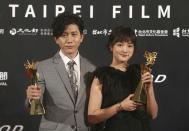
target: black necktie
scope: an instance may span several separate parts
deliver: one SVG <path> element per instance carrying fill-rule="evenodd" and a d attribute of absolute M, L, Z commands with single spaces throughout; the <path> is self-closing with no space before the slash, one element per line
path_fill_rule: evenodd
<path fill-rule="evenodd" d="M 74 97 L 75 101 L 77 100 L 78 92 L 77 80 L 76 73 L 74 71 L 74 64 L 76 64 L 75 61 L 71 60 L 73 61 L 69 61 L 68 64 L 69 69 L 68 74 L 70 82 Z"/>

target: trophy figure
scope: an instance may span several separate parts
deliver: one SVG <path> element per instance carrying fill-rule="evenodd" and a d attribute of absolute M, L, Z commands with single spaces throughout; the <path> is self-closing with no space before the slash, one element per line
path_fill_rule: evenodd
<path fill-rule="evenodd" d="M 134 93 L 134 97 L 130 99 L 132 100 L 139 103 L 146 104 L 147 99 L 146 96 L 147 98 L 146 93 L 146 84 L 142 82 L 144 81 L 140 80 L 138 85 Z M 157 52 L 151 52 L 153 53 L 146 51 L 145 52 L 144 57 L 145 57 L 147 61 L 145 65 L 141 64 L 140 65 L 141 73 L 145 73 L 151 70 L 151 69 L 155 62 L 157 54 Z"/>
<path fill-rule="evenodd" d="M 37 86 L 37 82 L 38 82 L 39 75 L 37 71 L 36 64 L 37 63 L 32 61 L 32 63 L 30 63 L 27 59 L 27 61 L 24 65 L 26 69 L 26 73 L 30 80 L 32 85 Z M 31 102 L 30 115 L 41 115 L 45 114 L 45 112 L 44 108 L 40 99 L 38 100 L 31 100 Z"/>

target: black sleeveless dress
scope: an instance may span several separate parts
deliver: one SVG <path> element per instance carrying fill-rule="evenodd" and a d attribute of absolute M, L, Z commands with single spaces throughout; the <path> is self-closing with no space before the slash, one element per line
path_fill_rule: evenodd
<path fill-rule="evenodd" d="M 97 68 L 93 73 L 93 78 L 97 77 L 102 85 L 102 91 L 103 97 L 102 104 L 101 108 L 104 108 L 109 107 L 121 101 L 134 92 L 139 82 L 141 76 L 140 67 L 139 65 L 130 65 L 125 72 L 122 71 L 109 66 L 101 67 Z M 94 125 L 92 128 L 93 131 L 102 131 L 100 130 L 107 131 L 150 131 L 149 120 L 148 115 L 147 117 L 145 106 L 138 108 L 134 111 L 121 111 L 109 119 L 104 122 Z"/>

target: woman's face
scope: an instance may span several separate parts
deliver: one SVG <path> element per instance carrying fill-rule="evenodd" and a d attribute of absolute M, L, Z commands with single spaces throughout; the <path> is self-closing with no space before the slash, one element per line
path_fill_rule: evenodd
<path fill-rule="evenodd" d="M 112 50 L 113 56 L 113 60 L 117 62 L 118 63 L 123 62 L 127 62 L 132 56 L 134 52 L 134 44 L 131 42 L 116 42 L 113 47 L 110 47 L 111 52 Z"/>

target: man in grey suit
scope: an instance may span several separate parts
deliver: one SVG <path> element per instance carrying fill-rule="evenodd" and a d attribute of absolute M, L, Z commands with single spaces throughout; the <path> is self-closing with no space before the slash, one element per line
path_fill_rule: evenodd
<path fill-rule="evenodd" d="M 56 17 L 52 25 L 53 31 L 53 35 L 56 42 L 60 47 L 60 51 L 57 52 L 53 57 L 46 60 L 40 62 L 37 66 L 37 70 L 39 74 L 38 86 L 28 86 L 26 93 L 27 95 L 26 106 L 30 107 L 29 101 L 35 99 L 42 99 L 43 104 L 46 112 L 42 117 L 40 124 L 39 131 L 87 131 L 89 130 L 85 113 L 87 114 L 86 106 L 87 102 L 88 88 L 90 88 L 86 86 L 85 78 L 87 78 L 87 74 L 95 69 L 95 66 L 86 59 L 79 54 L 78 49 L 84 38 L 83 32 L 84 24 L 81 18 L 76 15 L 66 12 Z"/>

